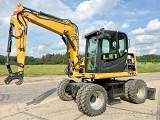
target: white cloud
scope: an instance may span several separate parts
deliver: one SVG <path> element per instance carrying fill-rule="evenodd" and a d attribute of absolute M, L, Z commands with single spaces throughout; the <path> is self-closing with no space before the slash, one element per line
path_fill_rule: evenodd
<path fill-rule="evenodd" d="M 11 56 L 16 56 L 16 48 L 14 47 L 11 53 Z"/>
<path fill-rule="evenodd" d="M 90 22 L 85 23 L 81 26 L 84 30 L 82 32 L 84 35 L 89 33 L 90 32 L 94 31 L 95 30 L 100 30 L 100 28 L 105 28 L 107 30 L 124 31 L 122 30 L 126 29 L 130 27 L 130 25 L 125 23 L 123 24 L 122 25 L 117 22 L 112 21 L 98 20 L 96 21 L 95 21 L 88 23 Z"/>
<path fill-rule="evenodd" d="M 149 54 L 156 54 L 157 49 L 151 49 L 149 52 Z"/>
<path fill-rule="evenodd" d="M 129 28 L 129 24 L 124 23 L 123 25 L 122 23 L 121 29 L 125 29 Z"/>
<path fill-rule="evenodd" d="M 38 51 L 42 51 L 47 47 L 45 45 L 42 45 L 38 46 Z"/>
<path fill-rule="evenodd" d="M 77 16 L 79 20 L 83 20 L 87 18 L 91 18 L 95 15 L 97 14 L 98 15 L 104 14 L 102 13 L 112 10 L 116 5 L 117 7 L 117 5 L 120 0 L 105 0 L 107 1 L 101 0 L 87 0 L 83 2 L 78 5 L 76 10 L 75 12 L 76 18 Z"/>
<path fill-rule="evenodd" d="M 134 9 L 131 11 L 127 11 L 124 13 L 128 16 L 138 15 L 142 15 L 149 14 L 151 12 L 148 10 L 140 10 Z"/>
<path fill-rule="evenodd" d="M 116 22 L 110 21 L 100 20 L 98 20 L 96 21 L 84 23 L 83 24 L 81 27 L 83 28 L 82 34 L 84 35 L 89 33 L 90 32 L 94 31 L 95 30 L 100 30 L 100 28 L 104 28 L 110 30 L 116 30 L 120 29 L 120 27 Z"/>
<path fill-rule="evenodd" d="M 112 21 L 107 22 L 109 21 L 105 21 L 104 27 L 105 29 L 114 30 L 118 30 L 119 27 L 118 24 Z"/>
<path fill-rule="evenodd" d="M 143 43 L 145 44 L 141 44 L 133 46 L 130 48 L 129 47 L 129 52 L 135 53 L 135 54 L 139 56 L 139 55 L 148 54 L 158 54 L 160 51 L 159 47 L 160 43 L 150 44 Z"/>
<path fill-rule="evenodd" d="M 151 31 L 154 32 L 158 31 L 156 32 L 160 32 L 160 21 L 157 19 L 153 19 L 155 20 L 152 20 L 147 24 L 146 31 L 150 31 L 149 32 Z"/>
<path fill-rule="evenodd" d="M 135 37 L 136 43 L 135 45 L 136 47 L 135 51 L 139 54 L 159 54 L 160 38 L 160 21 L 158 19 L 154 19 L 154 20 L 149 21 L 145 28 L 139 28 L 132 31 L 131 30 L 131 35 L 132 33 Z"/>
<path fill-rule="evenodd" d="M 47 45 L 40 45 L 36 47 L 32 47 L 29 52 L 29 56 L 40 57 L 45 54 L 44 52 L 47 47 L 45 46 Z"/>
<path fill-rule="evenodd" d="M 132 31 L 130 32 L 135 35 L 136 35 L 140 34 L 138 35 L 145 34 L 157 34 L 160 30 L 160 21 L 158 19 L 154 19 L 154 20 L 149 21 L 146 27 L 147 28 L 139 28 Z"/>
<path fill-rule="evenodd" d="M 0 20 L 3 24 L 9 24 L 10 20 L 10 17 L 1 17 Z"/>
<path fill-rule="evenodd" d="M 136 29 L 130 32 L 135 35 L 141 34 L 140 35 L 144 33 L 145 31 L 145 29 L 140 28 Z"/>
<path fill-rule="evenodd" d="M 64 47 L 65 46 L 64 42 L 59 42 L 58 45 L 58 47 Z"/>
<path fill-rule="evenodd" d="M 159 36 L 151 35 L 138 35 L 135 37 L 137 41 L 143 43 L 144 42 L 149 43 L 156 42 L 158 40 Z"/>
<path fill-rule="evenodd" d="M 137 49 L 133 46 L 131 47 L 127 50 L 131 53 L 135 53 L 138 54 L 138 51 L 140 50 Z"/>
<path fill-rule="evenodd" d="M 67 52 L 66 45 L 65 46 L 64 42 L 58 42 L 54 44 L 53 45 L 54 41 L 53 43 L 47 43 L 42 45 L 38 45 L 34 47 L 32 47 L 29 51 L 29 55 L 32 56 L 36 57 L 40 57 L 48 53 L 52 54 L 55 53 L 59 53 L 63 54 Z"/>

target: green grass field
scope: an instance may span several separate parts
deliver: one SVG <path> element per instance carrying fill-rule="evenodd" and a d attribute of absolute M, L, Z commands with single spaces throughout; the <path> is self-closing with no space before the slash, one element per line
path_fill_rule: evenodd
<path fill-rule="evenodd" d="M 156 72 L 160 72 L 160 64 L 151 64 L 147 65 L 138 65 L 138 72 L 141 73 L 147 73 Z"/>
<path fill-rule="evenodd" d="M 25 68 L 25 75 L 63 75 L 65 74 L 64 71 L 66 67 L 66 65 L 26 65 Z M 151 65 L 138 65 L 138 72 L 141 73 L 157 72 L 160 72 L 160 65 L 153 64 Z M 0 65 L 0 75 L 8 75 L 8 72 L 5 65 Z M 13 72 L 17 72 L 17 67 L 15 66 L 13 66 Z"/>
<path fill-rule="evenodd" d="M 27 75 L 64 75 L 64 71 L 66 67 L 66 65 L 26 65 L 25 67 L 24 74 Z M 8 72 L 6 66 L 2 65 L 0 65 L 0 75 L 8 75 Z M 12 66 L 13 70 L 11 71 L 16 72 L 17 72 L 17 68 L 16 66 Z"/>

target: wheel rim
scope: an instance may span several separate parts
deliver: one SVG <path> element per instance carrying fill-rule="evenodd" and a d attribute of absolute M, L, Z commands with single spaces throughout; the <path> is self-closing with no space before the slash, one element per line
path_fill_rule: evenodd
<path fill-rule="evenodd" d="M 68 91 L 67 93 L 68 86 L 67 84 L 64 88 L 64 92 L 65 96 L 70 97 L 72 96 L 70 95 L 69 95 Z"/>
<path fill-rule="evenodd" d="M 105 100 L 103 94 L 101 92 L 97 91 L 96 91 L 93 93 L 92 94 L 90 97 L 90 101 L 89 101 L 91 108 L 95 110 L 99 110 L 103 105 Z"/>
<path fill-rule="evenodd" d="M 142 99 L 145 95 L 145 87 L 143 85 L 139 85 L 137 88 L 137 94 L 138 98 Z"/>

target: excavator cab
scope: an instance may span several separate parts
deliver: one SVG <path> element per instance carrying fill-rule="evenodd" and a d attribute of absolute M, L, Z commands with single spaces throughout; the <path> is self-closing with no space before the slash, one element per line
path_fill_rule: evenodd
<path fill-rule="evenodd" d="M 122 32 L 116 31 L 106 30 L 102 29 L 99 31 L 94 31 L 90 33 L 85 36 L 86 40 L 86 55 L 85 60 L 86 66 L 85 71 L 89 73 L 104 73 L 119 72 L 123 72 L 129 69 L 126 68 L 127 64 L 128 50 L 128 38 L 126 34 Z M 135 68 L 133 67 L 132 71 L 135 71 Z"/>

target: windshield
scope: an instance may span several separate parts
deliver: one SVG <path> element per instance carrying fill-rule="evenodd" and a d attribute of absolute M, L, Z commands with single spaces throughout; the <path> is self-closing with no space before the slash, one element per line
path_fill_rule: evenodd
<path fill-rule="evenodd" d="M 117 36 L 116 33 L 117 32 L 111 32 L 113 33 L 106 32 L 103 37 L 102 42 L 102 52 L 101 59 L 104 60 L 110 61 L 111 60 L 115 60 L 119 58 L 117 57 L 123 57 L 127 51 L 127 37 L 124 33 L 120 33 L 120 31 Z"/>
<path fill-rule="evenodd" d="M 88 40 L 87 45 L 87 49 L 88 47 L 87 52 L 87 70 L 96 70 L 97 66 L 96 65 L 96 61 L 97 51 L 98 41 L 96 37 L 92 37 Z"/>

